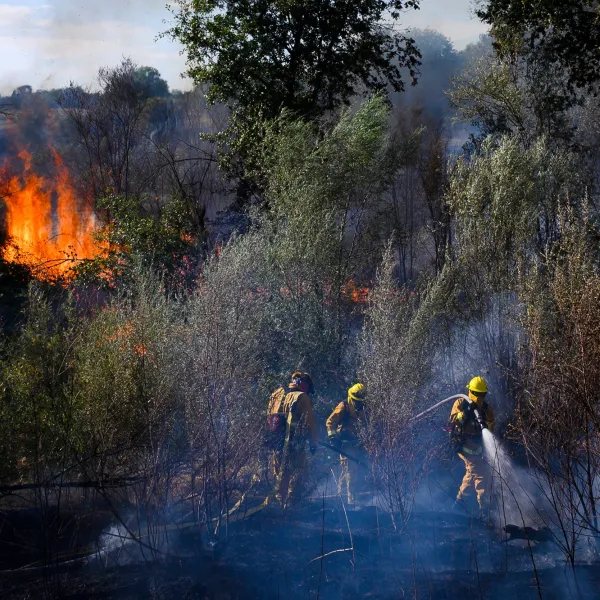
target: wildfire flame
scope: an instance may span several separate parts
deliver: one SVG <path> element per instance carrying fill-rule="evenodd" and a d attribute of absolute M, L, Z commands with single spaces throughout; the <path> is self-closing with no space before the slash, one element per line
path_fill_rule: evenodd
<path fill-rule="evenodd" d="M 353 280 L 349 280 L 342 288 L 342 294 L 349 300 L 354 303 L 362 304 L 366 304 L 369 300 L 370 288 L 362 286 L 357 286 Z"/>
<path fill-rule="evenodd" d="M 53 148 L 54 176 L 50 178 L 37 174 L 32 167 L 32 156 L 26 149 L 17 154 L 23 164 L 22 174 L 11 177 L 7 166 L 0 170 L 1 194 L 6 204 L 6 226 L 9 242 L 4 250 L 4 258 L 11 262 L 17 262 L 28 265 L 38 277 L 66 276 L 77 261 L 98 256 L 104 250 L 94 242 L 93 233 L 96 227 L 96 220 L 89 202 L 82 202 L 74 189 L 69 172 L 58 153 Z"/>

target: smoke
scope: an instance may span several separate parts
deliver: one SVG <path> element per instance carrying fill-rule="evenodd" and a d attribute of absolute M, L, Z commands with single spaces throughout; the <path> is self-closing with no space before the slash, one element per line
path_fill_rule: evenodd
<path fill-rule="evenodd" d="M 472 16 L 472 0 L 454 0 L 450 2 L 443 0 L 432 0 L 422 3 L 420 10 L 406 11 L 402 16 L 401 23 L 403 27 L 414 28 L 434 28 L 450 38 L 458 49 L 463 49 L 467 44 L 476 42 L 479 36 L 488 31 L 488 26 Z"/>
<path fill-rule="evenodd" d="M 5 59 L 3 73 L 0 79 L 0 92 L 8 96 L 18 85 L 29 84 L 35 89 L 67 86 L 71 80 L 84 85 L 94 84 L 99 67 L 116 65 L 123 56 L 131 57 L 137 63 L 156 67 L 172 87 L 189 88 L 190 84 L 181 81 L 180 76 L 184 69 L 184 59 L 179 55 L 180 47 L 168 39 L 156 40 L 157 36 L 168 28 L 169 12 L 161 0 L 132 0 L 120 2 L 113 0 L 99 3 L 58 0 L 54 3 L 29 6 L 0 7 L 0 51 Z"/>

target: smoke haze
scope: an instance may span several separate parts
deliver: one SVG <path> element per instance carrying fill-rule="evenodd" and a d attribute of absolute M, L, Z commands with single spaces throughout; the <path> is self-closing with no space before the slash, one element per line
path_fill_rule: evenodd
<path fill-rule="evenodd" d="M 83 84 L 94 84 L 98 67 L 116 65 L 123 56 L 131 57 L 136 63 L 155 66 L 173 88 L 188 89 L 191 84 L 179 76 L 186 67 L 178 45 L 168 40 L 156 40 L 156 36 L 167 28 L 170 15 L 162 0 L 132 0 L 120 2 L 113 0 L 97 3 L 69 0 L 56 0 L 48 5 L 38 1 L 24 0 L 17 4 L 0 4 L 0 53 L 5 58 L 4 67 L 0 73 L 0 92 L 7 94 L 20 85 L 29 84 L 35 89 L 61 87 L 72 81 Z"/>
<path fill-rule="evenodd" d="M 189 80 L 182 80 L 180 76 L 185 69 L 185 59 L 180 54 L 181 46 L 167 39 L 156 40 L 157 35 L 169 27 L 170 14 L 163 0 L 107 0 L 99 3 L 86 0 L 9 0 L 0 4 L 0 54 L 3 58 L 3 67 L 0 71 L 0 93 L 9 94 L 19 85 L 30 84 L 35 89 L 48 89 L 68 85 L 71 80 L 81 84 L 94 84 L 98 67 L 116 65 L 123 56 L 130 57 L 139 64 L 156 67 L 172 88 L 188 89 L 192 86 Z M 450 3 L 443 0 L 424 0 L 420 11 L 407 11 L 402 17 L 402 26 L 414 28 L 435 28 L 450 38 L 458 50 L 477 39 L 486 27 L 470 17 L 470 0 L 460 0 Z"/>

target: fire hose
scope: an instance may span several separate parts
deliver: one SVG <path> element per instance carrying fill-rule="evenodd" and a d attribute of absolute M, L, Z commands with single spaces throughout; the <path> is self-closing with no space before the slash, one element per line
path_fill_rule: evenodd
<path fill-rule="evenodd" d="M 330 449 L 334 451 L 364 468 L 368 468 L 367 465 L 358 459 L 350 455 L 339 448 L 330 444 L 323 442 L 318 442 L 319 445 L 324 448 Z"/>
<path fill-rule="evenodd" d="M 467 395 L 463 394 L 455 394 L 437 403 L 428 409 L 413 417 L 409 420 L 412 422 L 419 420 L 435 410 L 439 407 L 445 404 L 450 401 L 458 398 L 462 398 L 466 400 L 472 404 L 472 401 Z"/>
<path fill-rule="evenodd" d="M 475 404 L 466 394 L 459 393 L 444 399 L 422 412 L 411 418 L 409 422 L 415 422 L 425 417 L 440 407 L 453 400 L 460 398 L 466 400 L 473 411 L 476 421 L 482 429 L 488 428 L 486 424 Z M 332 450 L 367 469 L 367 465 L 358 459 L 348 454 L 339 448 L 330 444 L 323 442 L 317 443 L 322 447 Z"/>
<path fill-rule="evenodd" d="M 410 420 L 412 422 L 418 421 L 446 403 L 461 397 L 468 402 L 473 411 L 476 420 L 482 429 L 487 427 L 481 415 L 475 406 L 475 404 L 466 394 L 455 394 L 437 403 L 428 409 L 417 415 Z M 252 515 L 266 507 L 270 499 L 275 495 L 275 491 L 272 491 L 262 504 L 238 515 L 234 515 L 241 507 L 245 498 L 245 493 L 240 500 L 226 515 L 231 520 L 237 520 Z M 355 457 L 347 453 L 341 449 L 325 442 L 318 442 L 319 446 L 333 451 L 364 468 L 369 468 L 366 464 Z M 284 447 L 284 457 L 287 453 L 287 446 L 289 441 L 287 438 Z"/>
<path fill-rule="evenodd" d="M 412 422 L 419 420 L 435 410 L 439 407 L 450 401 L 458 398 L 462 398 L 467 401 L 474 415 L 476 421 L 482 430 L 487 428 L 487 425 L 481 414 L 472 399 L 468 396 L 464 394 L 455 394 L 437 403 L 428 409 L 417 415 L 410 420 Z"/>

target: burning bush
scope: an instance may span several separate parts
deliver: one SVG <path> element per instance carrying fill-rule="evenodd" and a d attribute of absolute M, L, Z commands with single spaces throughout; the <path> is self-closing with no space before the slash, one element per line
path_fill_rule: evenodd
<path fill-rule="evenodd" d="M 6 226 L 7 244 L 3 247 L 4 260 L 22 263 L 32 268 L 38 277 L 48 279 L 59 277 L 71 271 L 82 259 L 91 258 L 104 252 L 102 246 L 95 243 L 93 237 L 96 221 L 89 199 L 81 199 L 75 190 L 70 174 L 58 153 L 52 148 L 53 164 L 52 176 L 46 176 L 38 172 L 33 162 L 32 154 L 23 148 L 19 153 L 15 166 L 5 164 L 0 174 L 0 193 L 6 204 Z M 12 174 L 18 164 L 23 166 L 19 175 Z"/>

